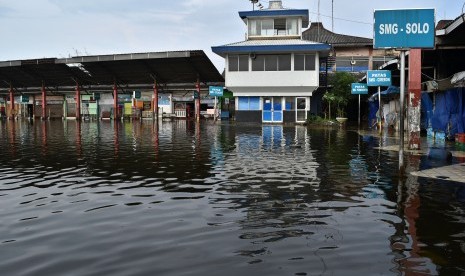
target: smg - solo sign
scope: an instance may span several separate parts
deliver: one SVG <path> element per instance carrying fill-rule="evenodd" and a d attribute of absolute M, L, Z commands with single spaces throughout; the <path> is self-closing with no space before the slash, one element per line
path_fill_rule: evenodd
<path fill-rule="evenodd" d="M 434 48 L 435 28 L 435 13 L 434 9 L 408 9 L 406 10 L 375 10 L 374 17 L 374 48 L 395 48 L 399 49 L 420 48 Z"/>

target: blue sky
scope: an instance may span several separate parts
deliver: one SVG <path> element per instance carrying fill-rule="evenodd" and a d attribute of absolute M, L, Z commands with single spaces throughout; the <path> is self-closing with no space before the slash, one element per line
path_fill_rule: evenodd
<path fill-rule="evenodd" d="M 224 65 L 223 59 L 211 52 L 211 47 L 244 40 L 246 30 L 245 26 L 238 16 L 237 11 L 251 10 L 252 6 L 249 0 L 131 0 L 0 0 L 0 32 L 1 38 L 0 61 L 34 58 L 65 57 L 79 55 L 90 55 L 183 50 L 204 50 L 221 72 Z M 428 8 L 436 8 L 436 21 L 446 18 L 454 19 L 461 14 L 465 0 L 334 0 L 334 32 L 367 37 L 372 37 L 373 9 Z M 309 9 L 311 21 L 318 21 L 318 0 L 283 0 L 283 5 L 287 8 Z M 320 19 L 328 29 L 331 29 L 331 0 L 320 0 Z M 268 1 L 260 1 L 264 7 L 268 7 Z"/>

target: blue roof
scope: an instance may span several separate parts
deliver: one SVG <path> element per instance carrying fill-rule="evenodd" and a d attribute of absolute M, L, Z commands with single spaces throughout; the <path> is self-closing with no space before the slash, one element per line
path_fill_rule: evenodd
<path fill-rule="evenodd" d="M 302 17 L 303 19 L 303 26 L 301 27 L 305 28 L 308 27 L 309 21 L 309 10 L 307 9 L 290 9 L 271 10 L 267 9 L 267 10 L 245 11 L 239 12 L 239 16 L 243 19 L 251 17 Z"/>
<path fill-rule="evenodd" d="M 227 45 L 211 47 L 213 52 L 219 55 L 230 53 L 276 53 L 299 52 L 322 52 L 329 51 L 331 47 L 327 44 L 319 43 L 315 43 L 311 44 L 305 44 L 271 45 Z"/>

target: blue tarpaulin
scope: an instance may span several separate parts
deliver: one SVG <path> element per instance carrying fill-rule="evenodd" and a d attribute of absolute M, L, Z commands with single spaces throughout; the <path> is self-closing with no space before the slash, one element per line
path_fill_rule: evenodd
<path fill-rule="evenodd" d="M 455 136 L 456 133 L 465 133 L 465 107 L 464 109 L 465 101 L 465 88 L 454 88 L 441 93 L 436 94 L 435 98 L 434 111 L 430 112 L 431 116 L 427 115 L 426 120 L 430 120 L 433 131 L 440 131 L 451 137 Z M 426 107 L 426 111 L 428 114 L 428 106 L 432 103 L 428 103 L 431 99 L 429 95 L 423 96 L 422 94 L 422 108 Z"/>

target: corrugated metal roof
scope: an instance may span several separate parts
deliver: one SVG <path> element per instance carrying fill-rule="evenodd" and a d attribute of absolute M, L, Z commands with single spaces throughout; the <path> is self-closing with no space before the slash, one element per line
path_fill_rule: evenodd
<path fill-rule="evenodd" d="M 302 35 L 304 40 L 314 41 L 322 43 L 326 43 L 334 45 L 342 46 L 363 45 L 373 45 L 373 39 L 361 37 L 339 34 L 335 33 L 328 30 L 324 28 L 322 22 L 313 22 L 308 30 L 304 31 Z"/>
<path fill-rule="evenodd" d="M 271 39 L 267 40 L 250 40 L 239 42 L 237 42 L 225 45 L 223 46 L 264 46 L 271 45 L 275 46 L 286 45 L 313 45 L 322 44 L 316 42 L 298 39 Z"/>

